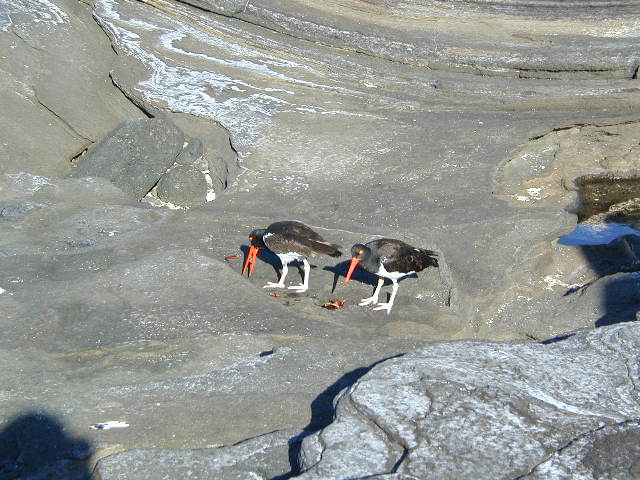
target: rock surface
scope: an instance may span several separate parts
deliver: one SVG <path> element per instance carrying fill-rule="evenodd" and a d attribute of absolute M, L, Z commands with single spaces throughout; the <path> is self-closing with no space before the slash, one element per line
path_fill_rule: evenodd
<path fill-rule="evenodd" d="M 187 206 L 202 205 L 205 201 L 209 187 L 203 172 L 195 165 L 177 165 L 164 173 L 158 182 L 156 194 L 160 200 L 176 205 Z"/>
<path fill-rule="evenodd" d="M 125 120 L 144 116 L 140 110 L 123 96 L 108 78 L 114 54 L 109 42 L 92 19 L 91 8 L 79 1 L 64 0 L 42 4 L 28 0 L 0 3 L 0 48 L 2 52 L 0 94 L 3 100 L 0 128 L 3 132 L 3 140 L 0 144 L 0 173 L 25 171 L 46 176 L 62 177 L 70 171 L 72 159 Z"/>
<path fill-rule="evenodd" d="M 107 179 L 116 186 L 136 199 L 141 199 L 147 194 L 165 172 L 176 162 L 176 158 L 183 148 L 184 134 L 171 122 L 160 119 L 141 119 L 125 122 L 119 126 L 99 143 L 84 157 L 70 174 L 71 177 L 98 177 Z"/>
<path fill-rule="evenodd" d="M 596 212 L 588 222 L 632 217 L 637 208 L 638 129 L 637 27 L 640 15 L 633 0 L 575 2 L 547 1 L 374 2 L 152 1 L 22 1 L 0 3 L 0 97 L 4 99 L 0 115 L 0 312 L 1 431 L 15 432 L 13 420 L 43 414 L 56 433 L 92 446 L 89 458 L 48 457 L 45 443 L 26 445 L 69 477 L 83 478 L 99 458 L 125 450 L 147 459 L 145 449 L 183 452 L 232 444 L 267 432 L 304 429 L 304 436 L 328 425 L 335 395 L 363 375 L 374 363 L 443 339 L 543 339 L 635 318 L 637 311 L 637 239 L 625 237 L 592 248 L 557 241 L 575 227 L 583 205 Z M 314 258 L 308 295 L 265 291 L 261 285 L 276 278 L 277 260 L 264 253 L 250 281 L 240 275 L 249 230 L 283 219 L 300 219 L 343 247 L 385 235 L 439 251 L 441 266 L 403 280 L 390 316 L 356 304 L 371 292 L 376 279 L 360 272 L 346 288 L 341 283 L 347 259 Z M 145 205 L 104 179 L 64 178 L 117 124 L 146 117 L 175 123 L 188 143 L 166 169 L 187 166 L 204 174 L 207 204 L 179 211 Z M 330 312 L 318 305 L 337 297 L 346 299 L 346 308 Z M 89 426 L 111 421 L 128 427 L 89 431 Z M 273 465 L 286 465 L 282 447 L 272 449 Z"/>
<path fill-rule="evenodd" d="M 399 478 L 490 478 L 494 479 L 539 478 L 569 479 L 581 474 L 586 478 L 631 478 L 637 468 L 638 454 L 634 439 L 638 434 L 640 411 L 636 386 L 639 379 L 636 351 L 640 343 L 640 326 L 628 324 L 602 329 L 546 344 L 500 344 L 469 342 L 440 343 L 378 365 L 341 395 L 337 402 L 335 421 L 320 432 L 303 440 L 302 446 L 303 474 L 295 478 L 306 479 L 387 478 L 385 474 L 396 473 Z"/>
<path fill-rule="evenodd" d="M 291 443 L 296 441 L 295 432 L 289 431 L 281 431 L 253 438 L 231 446 L 187 451 L 173 450 L 134 450 L 110 456 L 99 463 L 96 469 L 96 476 L 102 480 L 121 478 L 143 478 L 166 479 L 188 478 L 196 480 L 214 479 L 225 480 L 265 480 L 277 477 L 289 469 L 288 457 Z"/>

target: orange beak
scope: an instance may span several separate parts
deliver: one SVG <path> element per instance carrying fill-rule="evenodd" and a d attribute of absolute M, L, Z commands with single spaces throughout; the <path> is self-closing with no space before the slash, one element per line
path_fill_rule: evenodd
<path fill-rule="evenodd" d="M 352 257 L 351 261 L 344 283 L 348 284 L 349 281 L 353 273 L 353 272 L 360 261 L 361 260 L 355 257 Z"/>
<path fill-rule="evenodd" d="M 244 264 L 243 266 L 242 273 L 244 274 L 249 266 L 248 274 L 249 278 L 251 276 L 255 267 L 256 259 L 260 248 L 251 245 Z"/>

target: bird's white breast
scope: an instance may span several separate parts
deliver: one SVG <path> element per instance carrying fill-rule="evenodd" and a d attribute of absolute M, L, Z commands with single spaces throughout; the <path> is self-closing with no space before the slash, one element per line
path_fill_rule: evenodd
<path fill-rule="evenodd" d="M 283 265 L 298 260 L 302 260 L 304 257 L 298 253 L 294 252 L 289 252 L 287 253 L 277 254 Z"/>
<path fill-rule="evenodd" d="M 387 278 L 396 280 L 405 276 L 410 275 L 415 273 L 415 271 L 405 272 L 388 272 L 385 268 L 383 263 L 385 259 L 382 259 L 377 275 Z"/>

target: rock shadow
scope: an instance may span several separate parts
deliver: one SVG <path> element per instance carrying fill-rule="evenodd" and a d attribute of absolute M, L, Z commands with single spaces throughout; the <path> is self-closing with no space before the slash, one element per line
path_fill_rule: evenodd
<path fill-rule="evenodd" d="M 575 335 L 575 333 L 571 333 L 567 334 L 564 334 L 538 342 L 545 345 L 550 344 L 551 344 L 563 341 Z"/>
<path fill-rule="evenodd" d="M 640 256 L 640 236 L 632 235 L 624 235 L 607 244 L 599 245 L 581 245 L 580 248 L 591 267 L 598 275 L 600 281 L 604 282 L 601 307 L 604 311 L 604 315 L 595 322 L 596 328 L 636 320 L 636 314 L 640 309 L 640 290 L 638 286 L 638 281 L 635 277 L 627 274 L 640 270 L 639 260 Z"/>
<path fill-rule="evenodd" d="M 311 402 L 311 418 L 307 426 L 305 426 L 302 433 L 289 440 L 289 460 L 292 470 L 269 480 L 286 480 L 302 473 L 299 462 L 299 457 L 302 441 L 308 436 L 328 426 L 334 419 L 335 412 L 334 401 L 339 393 L 352 385 L 377 365 L 385 361 L 403 356 L 404 352 L 377 361 L 370 365 L 365 367 L 361 367 L 346 373 L 323 391 Z"/>
<path fill-rule="evenodd" d="M 87 440 L 77 437 L 73 437 L 67 434 L 62 424 L 51 415 L 33 411 L 21 415 L 8 422 L 0 432 L 0 478 L 63 478 L 69 480 L 90 480 L 91 474 L 88 460 L 91 454 L 91 446 Z"/>

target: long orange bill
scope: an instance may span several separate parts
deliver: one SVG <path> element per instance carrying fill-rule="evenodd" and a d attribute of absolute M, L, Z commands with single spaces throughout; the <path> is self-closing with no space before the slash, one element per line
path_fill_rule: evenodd
<path fill-rule="evenodd" d="M 353 273 L 353 272 L 360 261 L 361 260 L 355 257 L 352 257 L 351 261 L 344 283 L 348 284 L 349 281 Z"/>
<path fill-rule="evenodd" d="M 257 247 L 255 247 L 251 264 L 249 268 L 249 271 L 248 276 L 250 277 L 253 273 L 256 263 L 257 255 L 258 257 L 259 248 Z"/>
<path fill-rule="evenodd" d="M 259 249 L 260 248 L 251 245 L 244 264 L 243 266 L 242 273 L 244 274 L 250 264 L 248 275 L 249 276 L 253 275 L 252 274 L 255 266 L 255 262 Z"/>

